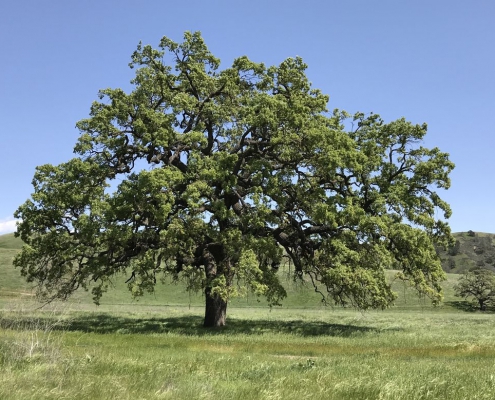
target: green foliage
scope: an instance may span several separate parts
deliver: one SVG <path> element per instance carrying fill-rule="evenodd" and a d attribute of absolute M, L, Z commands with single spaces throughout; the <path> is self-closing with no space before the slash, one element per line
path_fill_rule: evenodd
<path fill-rule="evenodd" d="M 472 300 L 481 311 L 485 311 L 489 305 L 493 303 L 495 299 L 495 273 L 489 270 L 482 268 L 477 268 L 466 272 L 461 277 L 458 284 L 454 288 L 456 296 Z"/>
<path fill-rule="evenodd" d="M 456 240 L 454 245 L 448 248 L 448 254 L 452 256 L 456 256 L 460 251 L 460 246 L 461 244 L 459 240 Z"/>
<path fill-rule="evenodd" d="M 66 298 L 79 287 L 88 288 L 89 280 L 97 283 L 91 287 L 96 303 L 108 286 L 110 277 L 117 273 L 130 274 L 129 288 L 135 296 L 154 290 L 157 276 L 170 275 L 176 279 L 186 278 L 191 289 L 203 289 L 207 295 L 225 300 L 245 292 L 235 287 L 236 279 L 275 305 L 286 295 L 276 272 L 283 258 L 290 258 L 296 278 L 309 277 L 325 301 L 366 309 L 388 307 L 396 297 L 384 275 L 384 268 L 401 269 L 400 277 L 437 303 L 441 298 L 440 281 L 445 278 L 433 244 L 447 245 L 451 239 L 449 225 L 434 216 L 439 210 L 445 219 L 452 214 L 449 207 L 434 190 L 449 188 L 449 174 L 453 167 L 446 153 L 418 145 L 427 132 L 426 124 L 416 126 L 402 118 L 387 124 L 376 114 L 326 112 L 328 97 L 310 86 L 304 62 L 298 56 L 269 67 L 240 56 L 228 69 L 220 70 L 220 61 L 210 53 L 199 33 L 186 33 L 180 44 L 163 37 L 158 50 L 140 43 L 129 66 L 136 69 L 133 91 L 128 94 L 119 89 L 100 90 L 100 99 L 91 106 L 90 117 L 77 123 L 81 135 L 75 147 L 76 158 L 58 166 L 46 165 L 37 168 L 33 182 L 35 194 L 15 212 L 21 220 L 17 233 L 27 244 L 14 262 L 28 280 L 38 283 L 39 293 L 49 299 Z"/>

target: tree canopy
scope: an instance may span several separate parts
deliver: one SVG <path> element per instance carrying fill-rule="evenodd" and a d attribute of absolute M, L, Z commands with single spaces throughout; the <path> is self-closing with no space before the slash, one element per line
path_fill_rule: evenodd
<path fill-rule="evenodd" d="M 403 118 L 386 124 L 377 114 L 349 113 L 337 110 L 327 112 L 328 97 L 312 87 L 305 73 L 307 67 L 301 58 L 288 58 L 277 66 L 266 66 L 241 56 L 228 68 L 220 70 L 220 61 L 209 51 L 200 34 L 186 32 L 182 44 L 163 37 L 158 48 L 140 44 L 132 56 L 131 68 L 137 68 L 131 93 L 109 88 L 99 92 L 99 100 L 92 104 L 89 117 L 76 124 L 81 133 L 75 148 L 76 157 L 58 166 L 44 165 L 37 168 L 33 179 L 34 193 L 14 214 L 21 220 L 16 234 L 27 244 L 13 262 L 46 299 L 65 299 L 78 288 L 91 288 L 97 303 L 113 275 L 127 273 L 129 288 L 135 296 L 154 289 L 158 277 L 168 274 L 185 280 L 189 289 L 203 290 L 206 298 L 205 326 L 224 325 L 228 299 L 249 290 L 277 305 L 286 295 L 276 271 L 285 258 L 293 262 L 295 277 L 311 281 L 324 300 L 365 309 L 388 307 L 396 298 L 383 272 L 387 267 L 401 270 L 401 276 L 437 303 L 441 298 L 440 282 L 444 276 L 433 244 L 446 243 L 452 237 L 446 220 L 452 212 L 435 190 L 448 188 L 452 162 L 437 148 L 429 149 L 420 145 L 428 126 L 413 124 Z"/>

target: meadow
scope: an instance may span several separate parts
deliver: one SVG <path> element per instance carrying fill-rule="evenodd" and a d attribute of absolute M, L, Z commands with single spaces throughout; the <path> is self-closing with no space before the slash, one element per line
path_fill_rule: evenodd
<path fill-rule="evenodd" d="M 13 245 L 3 247 L 0 242 L 0 399 L 323 399 L 493 399 L 495 395 L 495 315 L 491 313 L 468 312 L 465 303 L 454 297 L 452 288 L 459 276 L 449 274 L 444 284 L 446 301 L 439 307 L 433 307 L 401 283 L 395 281 L 394 286 L 399 295 L 396 305 L 388 310 L 363 312 L 335 307 L 324 307 L 310 287 L 285 279 L 289 296 L 282 307 L 270 308 L 253 296 L 233 301 L 229 305 L 227 327 L 213 330 L 202 328 L 203 300 L 201 295 L 184 292 L 183 287 L 169 282 L 137 301 L 131 299 L 123 283 L 126 277 L 116 277 L 115 284 L 98 308 L 91 304 L 91 295 L 79 292 L 70 302 L 54 304 L 38 310 L 30 289 L 7 262 L 16 251 Z"/>

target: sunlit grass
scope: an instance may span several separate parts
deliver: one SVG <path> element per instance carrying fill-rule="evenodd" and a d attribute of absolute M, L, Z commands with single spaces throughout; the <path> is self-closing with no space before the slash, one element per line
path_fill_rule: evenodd
<path fill-rule="evenodd" d="M 9 263 L 17 250 L 3 247 L 0 254 L 0 399 L 285 399 L 493 399 L 495 391 L 495 316 L 491 313 L 463 312 L 463 303 L 453 296 L 453 287 L 459 276 L 449 274 L 444 284 L 445 302 L 437 308 L 399 281 L 393 281 L 393 286 L 399 297 L 391 310 L 363 312 L 335 307 L 323 307 L 318 296 L 310 286 L 292 281 L 287 274 L 282 276 L 289 295 L 281 308 L 268 308 L 264 301 L 251 296 L 230 301 L 226 328 L 211 330 L 202 327 L 204 300 L 202 294 L 188 294 L 181 285 L 168 284 L 136 301 L 131 298 L 124 284 L 126 276 L 116 277 L 115 286 L 104 296 L 100 307 L 93 306 L 89 293 L 77 293 L 73 300 L 60 309 L 60 305 L 37 310 L 29 288 Z M 393 280 L 394 272 L 388 270 L 388 278 Z"/>
<path fill-rule="evenodd" d="M 272 398 L 295 399 L 303 398 L 326 399 L 492 399 L 495 388 L 495 326 L 493 315 L 477 313 L 444 313 L 425 311 L 360 313 L 348 310 L 293 310 L 231 309 L 229 323 L 224 329 L 210 330 L 201 327 L 201 312 L 186 308 L 171 309 L 169 315 L 150 313 L 111 313 L 71 312 L 65 316 L 65 324 L 53 326 L 51 332 L 56 352 L 46 353 L 30 361 L 22 360 L 2 362 L 0 378 L 0 399 L 48 398 L 99 399 L 206 398 L 267 399 Z M 11 329 L 1 329 L 0 342 L 5 344 L 13 341 L 19 332 Z M 4 312 L 2 317 L 3 325 L 7 327 L 10 316 Z M 34 318 L 34 314 L 26 314 L 27 319 Z M 43 320 L 43 313 L 35 318 Z M 52 354 L 58 354 L 55 363 Z"/>

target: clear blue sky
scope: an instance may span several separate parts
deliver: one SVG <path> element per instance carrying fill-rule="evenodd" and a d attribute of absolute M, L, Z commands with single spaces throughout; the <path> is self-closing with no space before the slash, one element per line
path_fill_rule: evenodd
<path fill-rule="evenodd" d="M 453 215 L 450 221 L 453 231 L 473 231 L 495 232 L 494 199 L 495 140 L 493 118 L 495 114 L 495 2 L 491 0 L 425 0 L 403 1 L 391 0 L 305 1 L 279 0 L 223 1 L 103 0 L 68 1 L 64 0 L 6 0 L 0 9 L 0 233 L 14 231 L 13 213 L 32 193 L 31 182 L 35 167 L 46 163 L 57 164 L 69 159 L 78 134 L 74 123 L 88 115 L 90 105 L 100 88 L 121 87 L 128 90 L 133 73 L 128 67 L 131 55 L 139 41 L 156 46 L 163 35 L 181 42 L 184 30 L 201 31 L 209 48 L 227 67 L 237 56 L 246 55 L 256 61 L 274 64 L 297 54 L 309 64 L 308 75 L 315 87 L 330 95 L 329 108 L 379 113 L 387 122 L 403 116 L 416 123 L 428 122 L 429 128 L 425 146 L 437 146 L 449 153 L 457 166 L 452 175 L 452 188 L 442 195 L 453 207 Z"/>

